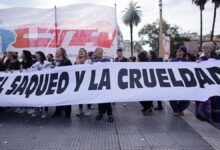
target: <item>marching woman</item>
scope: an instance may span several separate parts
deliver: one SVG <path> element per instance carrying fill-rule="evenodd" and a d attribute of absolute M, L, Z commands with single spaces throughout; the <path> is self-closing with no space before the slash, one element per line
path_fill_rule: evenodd
<path fill-rule="evenodd" d="M 155 52 L 151 50 L 147 52 L 147 57 L 149 62 L 158 62 L 159 60 Z M 157 102 L 158 104 L 156 108 L 153 109 L 157 111 L 163 110 L 162 102 L 160 101 Z"/>
<path fill-rule="evenodd" d="M 141 101 L 140 104 L 141 104 L 143 108 L 142 111 L 143 115 L 150 115 L 152 112 L 153 106 L 153 102 L 151 101 Z M 138 62 L 148 62 L 147 53 L 146 51 L 143 51 L 139 53 L 138 56 Z"/>
<path fill-rule="evenodd" d="M 49 68 L 50 67 L 50 63 L 46 60 L 46 57 L 44 53 L 40 51 L 37 51 L 35 54 L 36 59 L 36 63 L 35 63 L 31 66 L 30 70 L 41 70 L 45 68 Z M 40 108 L 35 108 L 33 114 L 32 112 L 32 117 L 34 117 L 41 116 L 41 118 L 46 118 L 48 115 L 48 107 L 42 107 Z"/>
<path fill-rule="evenodd" d="M 220 97 L 218 96 L 213 96 L 215 97 L 210 97 L 207 101 L 203 102 L 196 101 L 195 113 L 197 118 L 201 120 L 204 120 L 209 122 L 211 121 L 220 122 Z M 212 42 L 207 42 L 202 45 L 203 53 L 202 55 L 197 62 L 212 60 L 220 60 L 220 57 L 216 55 L 215 51 L 216 49 L 216 45 Z"/>
<path fill-rule="evenodd" d="M 24 50 L 23 51 L 21 57 L 22 58 L 21 67 L 20 69 L 29 69 L 33 64 L 32 55 L 30 51 Z"/>
<path fill-rule="evenodd" d="M 82 48 L 80 48 L 78 54 L 78 55 L 74 64 L 77 65 L 84 64 L 88 64 L 90 63 L 88 54 L 87 53 L 86 49 Z M 82 116 L 84 114 L 84 117 L 85 116 L 90 116 L 91 114 L 91 104 L 87 104 L 87 109 L 85 113 L 84 113 L 83 112 L 83 106 L 81 103 L 79 106 L 79 109 L 77 113 L 76 112 L 76 116 Z"/>
<path fill-rule="evenodd" d="M 175 116 L 182 116 L 184 115 L 183 111 L 189 106 L 190 102 L 185 100 L 181 100 L 183 101 L 170 101 L 170 104 L 173 110 Z M 186 60 L 187 54 L 187 50 L 185 46 L 180 46 L 177 51 L 176 54 L 176 58 L 172 59 L 171 62 L 185 62 Z"/>
<path fill-rule="evenodd" d="M 22 72 L 29 69 L 33 64 L 32 55 L 30 51 L 24 50 L 23 51 L 21 56 L 22 60 L 20 67 L 20 72 Z M 20 113 L 21 114 L 26 112 L 28 114 L 32 114 L 34 112 L 34 108 L 21 108 L 21 110 L 17 113 Z"/>
<path fill-rule="evenodd" d="M 66 50 L 63 48 L 61 47 L 57 49 L 56 52 L 56 67 L 68 66 L 72 65 L 71 61 L 67 58 Z M 53 117 L 56 117 L 61 116 L 62 111 L 65 111 L 66 118 L 70 118 L 71 114 L 71 105 L 66 105 L 68 106 L 57 106 L 54 114 Z"/>
<path fill-rule="evenodd" d="M 5 70 L 6 72 L 11 71 L 12 72 L 16 70 L 19 70 L 20 68 L 20 62 L 18 60 L 18 56 L 16 52 L 8 52 L 7 55 L 7 59 L 4 65 Z"/>
<path fill-rule="evenodd" d="M 7 55 L 7 59 L 3 67 L 5 71 L 5 72 L 9 72 L 13 73 L 12 72 L 20 69 L 20 62 L 18 60 L 18 56 L 16 52 L 8 52 Z M 6 110 L 8 111 L 12 111 L 19 112 L 20 110 L 20 108 L 16 108 L 16 107 L 14 108 L 10 108 Z"/>

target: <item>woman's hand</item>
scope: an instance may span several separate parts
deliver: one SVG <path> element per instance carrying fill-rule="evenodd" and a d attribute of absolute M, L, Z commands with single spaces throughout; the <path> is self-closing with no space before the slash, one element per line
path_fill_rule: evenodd
<path fill-rule="evenodd" d="M 50 68 L 53 69 L 55 68 L 55 65 L 50 65 Z"/>
<path fill-rule="evenodd" d="M 41 65 L 37 65 L 37 70 L 41 70 L 42 68 L 42 66 Z"/>
<path fill-rule="evenodd" d="M 200 59 L 196 61 L 196 63 L 200 63 L 202 61 Z"/>

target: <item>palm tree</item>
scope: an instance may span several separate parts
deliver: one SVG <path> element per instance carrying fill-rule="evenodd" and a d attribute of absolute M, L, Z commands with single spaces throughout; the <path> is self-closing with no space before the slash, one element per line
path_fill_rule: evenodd
<path fill-rule="evenodd" d="M 220 0 L 212 0 L 212 3 L 214 3 L 214 11 L 213 22 L 211 34 L 210 41 L 213 41 L 214 33 L 215 24 L 216 18 L 216 13 L 217 9 L 220 5 Z"/>
<path fill-rule="evenodd" d="M 202 20 L 203 16 L 202 13 L 205 7 L 205 5 L 208 0 L 192 0 L 192 4 L 193 3 L 200 8 L 200 51 L 202 47 L 202 38 L 203 24 L 203 18 Z"/>
<path fill-rule="evenodd" d="M 138 9 L 142 8 L 139 6 L 137 6 L 137 2 L 130 1 L 132 2 L 129 3 L 129 7 L 125 9 L 124 14 L 122 18 L 123 23 L 128 26 L 130 27 L 130 31 L 131 45 L 131 56 L 133 56 L 133 28 L 134 24 L 136 27 L 141 21 L 142 11 Z"/>

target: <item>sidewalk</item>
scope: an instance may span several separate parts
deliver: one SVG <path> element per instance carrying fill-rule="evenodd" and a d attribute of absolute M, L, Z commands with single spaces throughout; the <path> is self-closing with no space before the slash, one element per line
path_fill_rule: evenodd
<path fill-rule="evenodd" d="M 113 108 L 115 119 L 115 123 L 110 123 L 106 121 L 106 117 L 101 121 L 96 121 L 95 116 L 97 113 L 97 106 L 94 105 L 95 108 L 91 117 L 85 118 L 87 117 L 80 118 L 76 117 L 75 114 L 77 110 L 77 106 L 73 106 L 73 112 L 71 120 L 63 117 L 59 118 L 51 118 L 47 119 L 33 118 L 29 116 L 12 113 L 0 112 L 0 150 L 208 150 L 217 149 L 220 144 L 220 131 L 209 124 L 208 123 L 197 120 L 191 112 L 187 110 L 184 117 L 180 118 L 173 116 L 169 106 L 165 106 L 165 111 L 159 112 L 155 112 L 155 110 L 151 116 L 143 116 L 141 113 L 141 106 L 137 103 L 128 103 L 126 108 L 123 104 L 117 103 Z"/>

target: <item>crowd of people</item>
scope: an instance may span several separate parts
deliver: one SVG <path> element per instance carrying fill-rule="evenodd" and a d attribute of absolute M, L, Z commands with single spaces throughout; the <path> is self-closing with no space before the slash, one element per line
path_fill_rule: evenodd
<path fill-rule="evenodd" d="M 57 48 L 56 52 L 54 57 L 53 54 L 48 54 L 46 57 L 43 51 L 37 51 L 34 55 L 29 51 L 23 50 L 21 57 L 21 61 L 19 61 L 17 52 L 6 52 L 0 60 L 0 71 L 8 72 L 12 72 L 15 70 L 25 71 L 28 70 L 40 70 L 48 68 L 52 68 L 66 66 L 74 65 L 93 64 L 99 62 L 103 63 L 112 61 L 107 57 L 103 57 L 103 48 L 98 48 L 93 52 L 87 52 L 87 50 L 83 48 L 79 49 L 76 59 L 73 63 L 67 56 L 66 50 L 63 48 Z M 176 58 L 171 59 L 172 62 L 178 62 L 193 61 L 197 62 L 204 61 L 210 59 L 219 59 L 215 52 L 216 46 L 212 42 L 208 42 L 203 44 L 203 53 L 198 57 L 188 54 L 185 46 L 181 46 L 177 49 L 176 54 Z M 114 60 L 115 63 L 124 62 L 159 62 L 163 60 L 159 59 L 154 51 L 141 51 L 137 57 L 131 57 L 128 59 L 123 56 L 123 50 L 119 48 L 117 51 L 117 56 Z M 39 108 L 27 107 L 23 108 L 19 108 L 3 108 L 7 111 L 13 111 L 20 114 L 24 114 L 25 113 L 34 117 L 48 118 L 48 107 L 43 107 Z M 96 117 L 97 120 L 101 120 L 106 112 L 107 114 L 109 123 L 114 121 L 112 105 L 115 103 L 99 103 L 98 106 L 98 113 Z M 142 111 L 143 115 L 148 115 L 152 114 L 153 110 L 158 111 L 163 111 L 163 106 L 161 101 L 157 101 L 157 106 L 153 107 L 153 101 L 141 101 L 140 103 L 143 108 Z M 185 113 L 182 112 L 190 105 L 189 101 L 170 101 L 171 108 L 172 108 L 175 116 L 181 116 Z M 204 113 L 207 104 L 203 102 L 196 102 L 196 115 L 199 119 L 204 120 L 209 120 L 206 113 Z M 66 106 L 58 106 L 55 111 L 52 117 L 57 117 L 61 116 L 62 112 L 65 112 L 65 117 L 70 118 L 71 116 L 72 107 L 70 105 Z M 80 117 L 83 116 L 90 116 L 93 108 L 91 104 L 87 104 L 85 113 L 83 110 L 83 105 L 79 104 L 76 116 Z M 215 96 L 213 103 L 213 98 L 210 98 L 211 104 L 216 106 L 217 101 Z M 201 106 L 204 109 L 200 109 Z"/>

